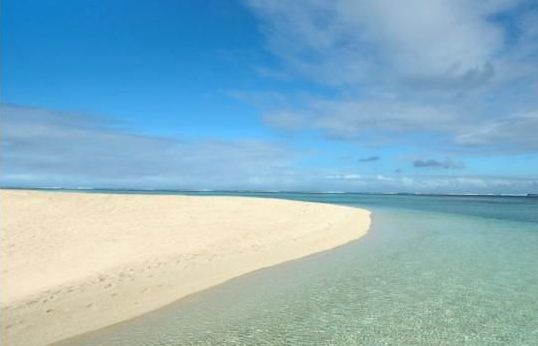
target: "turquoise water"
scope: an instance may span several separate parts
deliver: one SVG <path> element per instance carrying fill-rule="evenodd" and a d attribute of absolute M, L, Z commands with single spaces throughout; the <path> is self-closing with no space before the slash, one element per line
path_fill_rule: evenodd
<path fill-rule="evenodd" d="M 538 345 L 538 199 L 524 197 L 393 196 L 341 194 L 261 194 L 263 196 L 315 201 L 364 207 L 373 211 L 373 225 L 368 235 L 360 240 L 334 250 L 253 273 L 179 301 L 167 307 L 139 318 L 69 340 L 60 345 L 104 345 L 117 346 L 168 345 Z"/>

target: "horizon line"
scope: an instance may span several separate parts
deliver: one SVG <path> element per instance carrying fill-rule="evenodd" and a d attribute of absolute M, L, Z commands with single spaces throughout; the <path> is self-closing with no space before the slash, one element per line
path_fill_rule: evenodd
<path fill-rule="evenodd" d="M 538 197 L 538 193 L 490 193 L 459 192 L 449 193 L 417 192 L 370 192 L 348 191 L 312 191 L 290 190 L 267 190 L 245 189 L 192 189 L 170 188 L 122 188 L 100 187 L 72 187 L 38 186 L 40 187 L 31 186 L 0 186 L 0 189 L 25 190 L 69 191 L 93 191 L 116 192 L 175 192 L 222 193 L 265 193 L 270 194 L 285 193 L 308 194 L 350 194 L 373 195 L 408 196 L 451 196 L 470 197 L 474 196 L 493 197 Z"/>

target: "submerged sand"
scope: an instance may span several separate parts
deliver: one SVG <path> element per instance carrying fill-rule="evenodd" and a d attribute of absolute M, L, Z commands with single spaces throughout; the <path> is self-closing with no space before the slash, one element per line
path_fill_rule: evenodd
<path fill-rule="evenodd" d="M 233 197 L 207 197 L 46 192 L 18 190 L 2 190 L 0 200 L 1 224 L 1 239 L 0 316 L 2 345 L 44 345 L 125 320 L 161 307 L 185 296 L 255 270 L 333 248 L 358 238 L 366 233 L 370 224 L 369 211 L 349 207 L 272 199 Z"/>

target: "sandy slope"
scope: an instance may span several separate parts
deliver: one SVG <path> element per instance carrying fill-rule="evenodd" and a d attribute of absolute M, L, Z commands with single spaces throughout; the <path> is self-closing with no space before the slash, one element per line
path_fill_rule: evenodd
<path fill-rule="evenodd" d="M 369 212 L 352 208 L 321 204 L 268 199 L 229 197 L 202 197 L 139 195 L 119 195 L 2 190 L 0 195 L 1 229 L 1 276 L 0 281 L 2 345 L 43 345 L 118 322 L 155 309 L 184 296 L 254 270 L 332 248 L 358 238 L 366 233 L 370 223 Z"/>

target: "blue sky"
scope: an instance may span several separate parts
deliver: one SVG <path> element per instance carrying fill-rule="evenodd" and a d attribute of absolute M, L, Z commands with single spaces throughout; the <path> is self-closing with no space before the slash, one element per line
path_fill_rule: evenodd
<path fill-rule="evenodd" d="M 525 193 L 538 191 L 538 7 L 534 1 L 506 1 L 412 0 L 400 5 L 388 0 L 322 1 L 215 0 L 211 1 L 66 1 L 6 0 L 2 2 L 2 170 L 0 176 L 3 185 L 36 186 L 294 190 L 332 191 Z"/>

